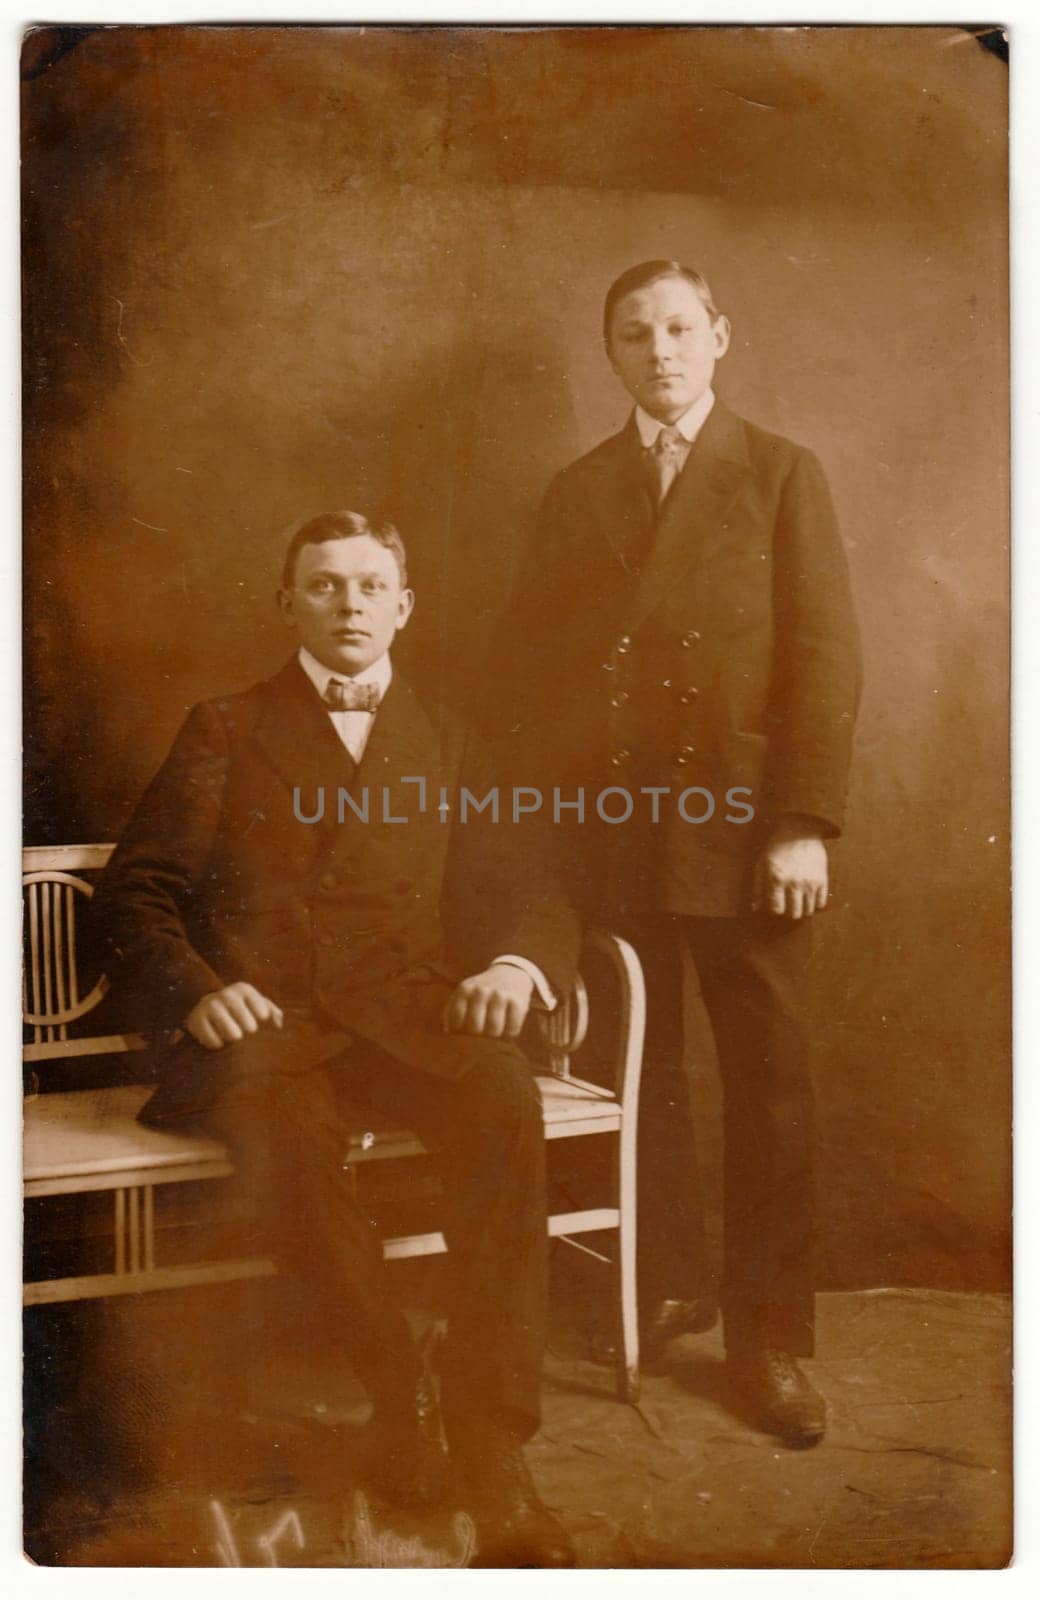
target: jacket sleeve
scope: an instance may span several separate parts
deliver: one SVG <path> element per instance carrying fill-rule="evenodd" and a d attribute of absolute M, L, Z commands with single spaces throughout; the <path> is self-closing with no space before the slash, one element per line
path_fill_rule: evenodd
<path fill-rule="evenodd" d="M 143 795 L 96 889 L 91 914 L 105 950 L 109 978 L 135 1003 L 150 1030 L 160 1033 L 176 1029 L 203 995 L 223 987 L 223 981 L 195 949 L 189 929 L 199 918 L 207 865 L 219 826 L 228 766 L 226 729 L 214 707 L 202 703 L 191 711 L 163 765 Z"/>
<path fill-rule="evenodd" d="M 832 837 L 842 830 L 853 732 L 861 688 L 860 642 L 850 589 L 848 569 L 828 486 L 820 464 L 809 451 L 801 451 L 783 487 L 774 543 L 774 660 L 768 719 L 770 742 L 765 785 L 773 814 L 803 814 L 818 818 Z"/>

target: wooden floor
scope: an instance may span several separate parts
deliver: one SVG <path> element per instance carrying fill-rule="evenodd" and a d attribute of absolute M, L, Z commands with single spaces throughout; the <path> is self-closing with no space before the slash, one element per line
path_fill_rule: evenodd
<path fill-rule="evenodd" d="M 1002 1297 L 918 1290 L 821 1296 L 819 1354 L 810 1371 L 830 1402 L 832 1421 L 826 1442 L 814 1452 L 787 1452 L 740 1417 L 726 1386 L 719 1331 L 677 1343 L 671 1372 L 647 1378 L 638 1411 L 612 1398 L 610 1372 L 589 1360 L 580 1317 L 557 1301 L 553 1348 L 546 1366 L 544 1428 L 529 1452 L 540 1490 L 571 1530 L 583 1566 L 924 1567 L 1001 1564 L 1008 1554 L 1010 1498 L 1008 1419 L 1009 1307 Z M 303 1565 L 307 1566 L 457 1564 L 465 1557 L 465 1527 L 447 1513 L 417 1523 L 357 1495 L 351 1454 L 366 1405 L 345 1364 L 262 1285 L 182 1294 L 176 1317 L 169 1297 L 151 1296 L 139 1306 L 46 1308 L 30 1313 L 30 1355 L 38 1357 L 61 1323 L 50 1370 L 63 1395 L 49 1417 L 30 1401 L 27 1548 L 38 1563 L 78 1565 Z M 221 1345 L 211 1332 L 236 1310 L 240 1320 L 238 1343 Z"/>

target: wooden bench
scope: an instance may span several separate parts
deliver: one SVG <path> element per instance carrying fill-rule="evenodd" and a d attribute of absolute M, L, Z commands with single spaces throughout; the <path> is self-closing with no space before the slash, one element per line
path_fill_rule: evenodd
<path fill-rule="evenodd" d="M 109 991 L 102 973 L 84 995 L 77 911 L 94 891 L 90 876 L 104 867 L 111 844 L 27 848 L 23 853 L 24 945 L 23 1012 L 29 1088 L 25 1101 L 23 1174 L 26 1199 L 104 1191 L 112 1194 L 114 1237 L 110 1271 L 26 1282 L 23 1297 L 29 1306 L 266 1276 L 277 1269 L 265 1258 L 217 1260 L 166 1266 L 156 1256 L 155 1188 L 230 1177 L 234 1170 L 224 1147 L 215 1140 L 149 1128 L 136 1119 L 151 1086 L 135 1083 L 47 1091 L 46 1073 L 58 1063 L 97 1057 L 100 1080 L 106 1061 L 147 1050 L 147 1041 L 137 1033 L 91 1033 L 91 1018 Z M 575 1236 L 600 1230 L 617 1232 L 615 1271 L 619 1343 L 618 1386 L 623 1399 L 637 1398 L 639 1372 L 636 1281 L 636 1126 L 645 1018 L 645 991 L 638 957 L 626 941 L 595 929 L 587 935 L 581 970 L 598 964 L 608 971 L 616 988 L 617 1017 L 607 1084 L 573 1074 L 572 1059 L 588 1038 L 589 1004 L 585 978 L 581 975 L 555 1013 L 539 1016 L 549 1069 L 538 1076 L 547 1140 L 606 1134 L 616 1136 L 614 1204 L 548 1215 L 548 1233 L 588 1251 Z M 428 1153 L 409 1129 L 371 1121 L 349 1135 L 348 1168 Z M 390 1259 L 438 1253 L 447 1248 L 440 1232 L 386 1237 L 383 1254 Z"/>

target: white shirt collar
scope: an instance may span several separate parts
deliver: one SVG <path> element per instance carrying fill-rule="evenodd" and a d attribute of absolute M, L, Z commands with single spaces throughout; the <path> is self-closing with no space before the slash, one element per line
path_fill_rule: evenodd
<path fill-rule="evenodd" d="M 330 679 L 334 678 L 359 684 L 375 683 L 383 696 L 389 686 L 392 676 L 392 667 L 389 650 L 363 671 L 352 677 L 344 671 L 335 671 L 325 666 L 301 645 L 298 654 L 299 663 L 316 688 L 320 696 L 324 697 Z"/>
<path fill-rule="evenodd" d="M 692 444 L 709 416 L 715 402 L 714 391 L 709 387 L 674 424 L 686 440 Z M 652 448 L 665 424 L 650 416 L 641 406 L 637 405 L 634 413 L 636 423 L 644 449 Z"/>

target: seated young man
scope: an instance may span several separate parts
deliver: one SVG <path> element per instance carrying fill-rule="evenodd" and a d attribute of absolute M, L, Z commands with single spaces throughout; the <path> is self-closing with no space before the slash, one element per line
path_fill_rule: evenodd
<path fill-rule="evenodd" d="M 200 1123 L 229 1144 L 261 1241 L 319 1300 L 331 1334 L 343 1334 L 370 1396 L 401 1494 L 413 1489 L 425 1466 L 418 1357 L 370 1224 L 357 1210 L 344 1164 L 344 1107 L 399 1119 L 444 1150 L 449 1326 L 439 1371 L 445 1428 L 487 1563 L 569 1566 L 574 1556 L 565 1533 L 538 1499 L 521 1448 L 538 1426 L 546 1291 L 544 1140 L 538 1086 L 516 1041 L 533 999 L 550 1006 L 573 974 L 580 938 L 575 914 L 548 889 L 535 861 L 516 859 L 520 831 L 459 807 L 463 787 L 480 800 L 494 781 L 462 720 L 429 712 L 391 664 L 390 646 L 412 611 L 403 544 L 394 528 L 346 511 L 317 517 L 296 532 L 287 554 L 278 604 L 299 650 L 273 679 L 194 707 L 123 835 L 94 899 L 114 978 L 146 1000 L 158 1049 L 160 1083 L 144 1115 L 150 1121 Z M 455 966 L 446 930 L 453 909 L 476 951 L 470 969 Z"/>

